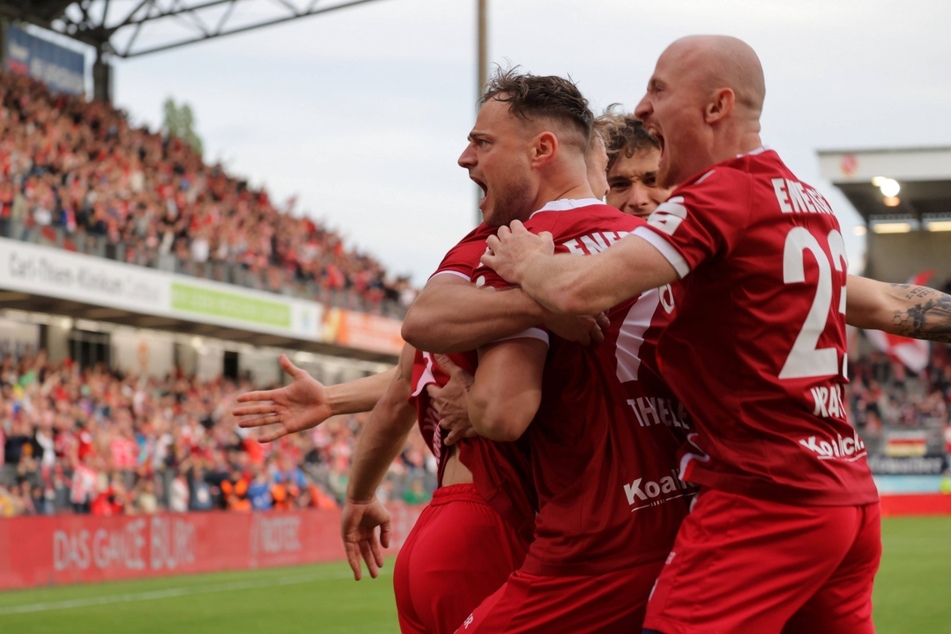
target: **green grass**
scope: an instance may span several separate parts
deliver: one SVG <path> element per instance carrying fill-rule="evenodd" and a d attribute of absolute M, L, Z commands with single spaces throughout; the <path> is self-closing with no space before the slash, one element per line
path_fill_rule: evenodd
<path fill-rule="evenodd" d="M 0 631 L 36 634 L 84 634 L 198 632 L 203 634 L 268 633 L 372 634 L 398 631 L 392 592 L 392 560 L 380 578 L 353 582 L 346 563 L 173 577 L 5 592 L 0 593 Z M 951 600 L 948 589 L 951 576 L 951 517 L 889 518 L 883 522 L 884 554 L 874 596 L 877 631 L 884 634 L 951 632 Z"/>
<path fill-rule="evenodd" d="M 873 598 L 876 627 L 878 632 L 886 634 L 951 632 L 951 535 L 951 516 L 915 517 L 888 518 L 883 521 L 883 555 Z"/>
<path fill-rule="evenodd" d="M 388 561 L 380 578 L 354 582 L 346 562 L 285 568 L 171 577 L 5 592 L 0 594 L 0 632 L 40 634 L 105 634 L 133 632 L 137 634 L 197 632 L 204 634 L 268 633 L 374 634 L 398 631 L 392 588 L 392 561 Z"/>

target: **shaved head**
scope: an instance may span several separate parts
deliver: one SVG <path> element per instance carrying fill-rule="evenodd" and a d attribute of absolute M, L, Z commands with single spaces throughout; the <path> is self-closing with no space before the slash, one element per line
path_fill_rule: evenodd
<path fill-rule="evenodd" d="M 698 35 L 685 37 L 674 42 L 665 53 L 684 56 L 684 61 L 689 63 L 698 75 L 697 79 L 704 90 L 711 92 L 721 88 L 731 88 L 736 96 L 736 104 L 748 110 L 757 120 L 761 114 L 765 97 L 765 81 L 762 66 L 756 52 L 747 44 L 736 37 L 717 35 Z"/>
<path fill-rule="evenodd" d="M 673 187 L 691 175 L 708 166 L 754 150 L 762 145 L 759 135 L 765 88 L 763 69 L 756 54 L 748 44 L 734 37 L 711 35 L 683 37 L 670 45 L 660 56 L 648 85 L 647 92 L 635 110 L 635 114 L 660 144 L 661 155 L 658 164 L 658 181 L 662 187 Z"/>

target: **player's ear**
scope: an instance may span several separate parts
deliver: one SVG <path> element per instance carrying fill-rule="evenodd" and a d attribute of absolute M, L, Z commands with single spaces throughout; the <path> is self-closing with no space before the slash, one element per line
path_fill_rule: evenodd
<path fill-rule="evenodd" d="M 729 88 L 720 88 L 713 92 L 710 99 L 706 105 L 704 112 L 704 118 L 707 123 L 713 123 L 722 120 L 729 115 L 733 108 L 735 101 L 735 94 L 733 90 Z"/>
<path fill-rule="evenodd" d="M 532 145 L 532 163 L 535 167 L 543 165 L 551 161 L 557 152 L 559 143 L 556 135 L 549 131 L 543 131 L 534 137 Z"/>

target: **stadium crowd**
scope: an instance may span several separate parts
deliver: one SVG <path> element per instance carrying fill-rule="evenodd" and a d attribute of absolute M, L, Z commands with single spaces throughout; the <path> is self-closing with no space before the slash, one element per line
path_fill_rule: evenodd
<path fill-rule="evenodd" d="M 400 315 L 415 295 L 406 277 L 390 275 L 375 258 L 345 245 L 340 234 L 307 217 L 293 216 L 293 202 L 280 209 L 265 191 L 252 189 L 245 181 L 227 173 L 221 164 L 206 164 L 195 151 L 181 140 L 132 125 L 125 113 L 105 104 L 49 92 L 43 84 L 28 77 L 0 73 L 0 236 L 40 242 L 121 261 L 319 301 L 357 310 Z"/>
<path fill-rule="evenodd" d="M 951 450 L 951 419 L 948 412 L 951 407 L 951 346 L 932 343 L 927 365 L 919 374 L 909 369 L 903 363 L 863 341 L 858 343 L 864 352 L 850 364 L 850 383 L 847 388 L 850 419 L 855 427 L 859 430 L 872 453 L 888 453 L 884 444 L 889 432 L 913 431 L 928 432 L 937 440 L 932 445 L 943 445 L 946 451 Z"/>
<path fill-rule="evenodd" d="M 54 365 L 41 353 L 1 357 L 0 370 L 0 517 L 62 513 L 123 514 L 198 511 L 220 509 L 240 511 L 339 506 L 346 490 L 351 457 L 366 415 L 340 416 L 306 433 L 289 435 L 274 443 L 261 444 L 230 415 L 237 395 L 254 388 L 249 384 L 221 379 L 206 383 L 182 374 L 159 380 L 111 371 L 102 366 L 82 368 L 68 360 Z M 951 345 L 932 344 L 929 366 L 919 375 L 865 343 L 861 354 L 850 363 L 851 382 L 847 389 L 850 417 L 874 454 L 884 451 L 879 441 L 887 430 L 937 429 L 943 432 L 951 427 Z M 384 501 L 401 499 L 409 503 L 426 502 L 435 486 L 434 461 L 416 427 L 377 495 Z"/>
<path fill-rule="evenodd" d="M 64 513 L 87 513 L 102 515 L 215 510 L 250 511 L 309 507 L 334 508 L 340 505 L 346 488 L 351 456 L 366 416 L 338 417 L 307 433 L 291 435 L 275 443 L 261 444 L 230 415 L 235 397 L 252 386 L 225 380 L 203 383 L 190 376 L 170 376 L 162 380 L 120 374 L 100 366 L 82 368 L 68 360 L 54 365 L 41 353 L 1 357 L 0 368 L 0 517 Z M 426 502 L 435 484 L 434 467 L 419 433 L 414 431 L 378 493 L 385 502 L 398 497 L 412 503 Z"/>

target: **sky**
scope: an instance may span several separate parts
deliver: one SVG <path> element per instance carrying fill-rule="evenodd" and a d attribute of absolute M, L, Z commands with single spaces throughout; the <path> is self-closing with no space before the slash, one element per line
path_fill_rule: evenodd
<path fill-rule="evenodd" d="M 343 235 L 347 244 L 375 256 L 394 274 L 407 274 L 421 286 L 445 253 L 477 223 L 477 189 L 457 163 L 476 113 L 476 0 L 380 0 L 318 16 L 128 60 L 114 59 L 114 100 L 136 123 L 158 128 L 165 98 L 191 105 L 208 161 L 222 161 L 231 173 L 267 189 L 277 203 L 297 196 L 296 213 L 308 213 Z M 865 240 L 852 232 L 861 219 L 837 189 L 820 177 L 817 150 L 951 146 L 951 36 L 951 4 L 945 0 L 718 0 L 672 0 L 652 3 L 628 0 L 489 0 L 489 62 L 507 67 L 515 64 L 532 73 L 569 75 L 599 111 L 615 102 L 631 110 L 641 97 L 658 55 L 679 36 L 701 33 L 730 34 L 744 39 L 757 51 L 764 66 L 767 88 L 762 137 L 801 179 L 816 186 L 837 209 L 854 271 L 861 264 Z"/>

